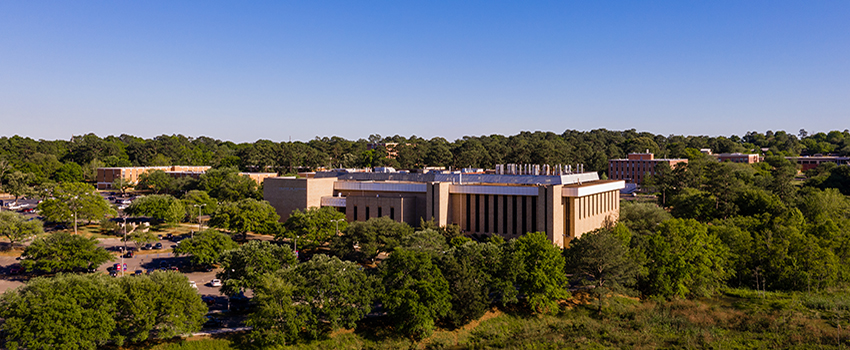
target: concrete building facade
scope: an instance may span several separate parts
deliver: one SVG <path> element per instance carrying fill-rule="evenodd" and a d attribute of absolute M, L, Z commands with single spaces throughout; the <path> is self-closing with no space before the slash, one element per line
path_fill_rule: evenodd
<path fill-rule="evenodd" d="M 681 163 L 687 164 L 688 159 L 655 159 L 653 153 L 630 153 L 627 159 L 610 159 L 608 176 L 610 179 L 623 180 L 630 183 L 641 184 L 647 178 L 656 173 L 656 167 L 661 163 L 666 163 L 672 168 Z"/>
<path fill-rule="evenodd" d="M 386 216 L 396 221 L 418 226 L 421 220 L 433 219 L 441 226 L 457 223 L 463 232 L 487 235 L 499 235 L 509 239 L 529 232 L 544 231 L 555 246 L 563 247 L 571 239 L 603 226 L 606 220 L 614 222 L 619 218 L 619 190 L 626 186 L 623 180 L 600 180 L 595 172 L 563 175 L 434 174 L 370 173 L 328 173 L 316 173 L 314 178 L 277 177 L 267 179 L 264 188 L 264 196 L 285 222 L 293 210 L 314 207 L 334 207 L 345 214 L 347 221 L 364 221 L 370 218 Z"/>
<path fill-rule="evenodd" d="M 722 162 L 727 161 L 736 163 L 740 163 L 751 164 L 760 162 L 760 156 L 757 154 L 728 153 L 722 153 L 714 155 L 718 161 Z"/>

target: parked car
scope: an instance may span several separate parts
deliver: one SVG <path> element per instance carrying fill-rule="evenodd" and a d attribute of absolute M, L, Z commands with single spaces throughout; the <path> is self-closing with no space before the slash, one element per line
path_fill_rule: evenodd
<path fill-rule="evenodd" d="M 222 285 L 222 283 L 220 279 L 214 279 L 210 282 L 210 286 L 215 287 L 221 287 Z"/>
<path fill-rule="evenodd" d="M 211 305 L 215 304 L 216 298 L 213 296 L 209 295 L 205 295 L 201 298 L 204 303 L 208 305 Z"/>
<path fill-rule="evenodd" d="M 136 270 L 134 274 L 134 275 L 138 276 L 144 274 L 144 271 L 140 269 L 138 270 Z"/>
<path fill-rule="evenodd" d="M 190 286 L 195 289 L 198 289 L 196 282 L 192 281 L 189 281 Z"/>
<path fill-rule="evenodd" d="M 178 272 L 179 270 L 180 269 L 176 266 L 171 266 L 170 269 L 171 271 Z"/>
<path fill-rule="evenodd" d="M 153 245 L 149 243 L 147 244 L 146 244 L 140 249 L 145 250 L 149 250 L 153 249 Z"/>
<path fill-rule="evenodd" d="M 159 243 L 156 243 L 153 247 L 153 249 L 158 250 L 162 249 L 163 248 L 162 244 L 158 242 Z"/>
<path fill-rule="evenodd" d="M 206 319 L 204 324 L 203 325 L 204 328 L 218 328 L 222 326 L 222 321 L 216 318 L 209 316 L 205 316 Z"/>
<path fill-rule="evenodd" d="M 10 275 L 17 275 L 22 273 L 23 271 L 23 269 L 21 265 L 14 265 L 10 267 L 9 272 Z"/>

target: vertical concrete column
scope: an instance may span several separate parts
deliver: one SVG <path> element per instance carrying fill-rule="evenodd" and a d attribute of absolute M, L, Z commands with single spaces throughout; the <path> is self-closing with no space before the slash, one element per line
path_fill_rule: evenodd
<path fill-rule="evenodd" d="M 546 232 L 548 239 L 556 246 L 564 248 L 565 220 L 565 213 L 564 202 L 562 196 L 562 191 L 563 185 L 552 185 L 550 186 L 543 186 L 539 187 L 537 201 L 537 224 L 538 230 Z"/>
<path fill-rule="evenodd" d="M 507 213 L 505 213 L 508 219 L 508 227 L 505 231 L 505 234 L 512 235 L 516 234 L 514 227 L 514 222 L 517 218 L 513 215 L 514 209 L 513 200 L 514 196 L 506 195 L 505 199 L 507 202 Z"/>
<path fill-rule="evenodd" d="M 430 220 L 432 218 L 441 226 L 445 226 L 452 223 L 451 213 L 452 203 L 449 191 L 451 183 L 433 182 L 426 185 L 426 220 Z"/>
<path fill-rule="evenodd" d="M 477 231 L 480 233 L 486 233 L 485 228 L 485 221 L 487 218 L 485 215 L 485 201 L 486 195 L 476 195 L 477 203 L 476 202 L 477 212 Z"/>
<path fill-rule="evenodd" d="M 489 215 L 487 218 L 488 222 L 489 232 L 487 233 L 492 233 L 497 232 L 496 227 L 496 203 L 498 196 L 494 195 L 488 195 L 488 200 L 487 202 L 489 207 L 488 211 Z"/>

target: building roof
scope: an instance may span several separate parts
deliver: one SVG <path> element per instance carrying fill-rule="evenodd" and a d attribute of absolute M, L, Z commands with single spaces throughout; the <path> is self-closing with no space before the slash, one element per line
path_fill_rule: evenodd
<path fill-rule="evenodd" d="M 356 173 L 334 172 L 317 172 L 314 178 L 322 178 L 335 177 L 341 180 L 366 181 L 388 181 L 424 183 L 435 182 L 444 182 L 470 184 L 505 184 L 528 185 L 561 185 L 595 181 L 599 180 L 598 174 L 594 172 L 560 175 L 515 175 L 479 174 L 429 173 L 425 174 L 399 173 Z"/>

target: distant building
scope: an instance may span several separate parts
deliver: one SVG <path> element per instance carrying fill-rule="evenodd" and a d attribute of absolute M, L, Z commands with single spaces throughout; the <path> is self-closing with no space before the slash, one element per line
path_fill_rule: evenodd
<path fill-rule="evenodd" d="M 116 179 L 121 178 L 133 185 L 137 184 L 140 176 L 145 173 L 157 170 L 161 170 L 167 174 L 175 178 L 190 177 L 197 179 L 208 170 L 212 168 L 209 166 L 183 166 L 178 165 L 174 166 L 133 167 L 120 167 L 98 168 L 96 177 L 97 181 L 97 188 L 101 190 L 112 189 L 112 184 Z M 275 173 L 262 173 L 240 172 L 239 175 L 246 176 L 250 178 L 259 184 L 262 184 L 264 179 L 278 175 Z"/>
<path fill-rule="evenodd" d="M 826 163 L 833 163 L 839 165 L 850 165 L 850 157 L 830 156 L 806 156 L 802 157 L 787 157 L 785 158 L 800 165 L 801 171 L 806 171 L 815 168 L 821 164 Z"/>
<path fill-rule="evenodd" d="M 713 155 L 721 162 L 728 161 L 730 162 L 751 164 L 760 162 L 760 156 L 757 154 L 728 153 L 727 153 Z"/>
<path fill-rule="evenodd" d="M 616 180 L 624 180 L 630 183 L 640 184 L 649 176 L 656 174 L 656 167 L 662 163 L 666 163 L 672 168 L 681 163 L 687 164 L 688 159 L 655 159 L 653 153 L 630 153 L 627 159 L 613 159 L 609 160 L 609 167 L 608 178 Z"/>
<path fill-rule="evenodd" d="M 312 207 L 334 207 L 346 215 L 347 221 L 364 221 L 370 218 L 385 216 L 417 227 L 422 219 L 428 220 L 432 218 L 440 225 L 457 224 L 466 233 L 502 236 L 509 239 L 534 231 L 545 232 L 554 246 L 563 247 L 571 239 L 601 227 L 607 219 L 614 223 L 619 218 L 619 190 L 626 186 L 623 180 L 600 180 L 596 172 L 559 175 L 524 175 L 449 173 L 431 172 L 427 173 L 319 172 L 312 178 L 278 177 L 265 179 L 264 196 L 285 222 L 295 208 L 301 210 Z"/>

